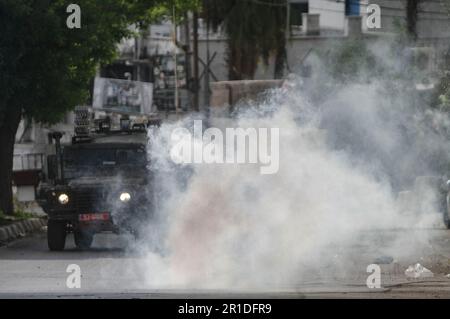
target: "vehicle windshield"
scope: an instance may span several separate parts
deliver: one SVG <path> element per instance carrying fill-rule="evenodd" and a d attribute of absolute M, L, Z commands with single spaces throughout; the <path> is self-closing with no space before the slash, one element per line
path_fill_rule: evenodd
<path fill-rule="evenodd" d="M 67 178 L 72 178 L 81 176 L 102 174 L 103 175 L 117 174 L 117 171 L 122 171 L 131 167 L 135 169 L 145 168 L 147 163 L 146 153 L 144 149 L 136 148 L 121 148 L 117 149 L 101 148 L 97 149 L 93 148 L 76 148 L 66 147 L 63 152 L 65 174 Z"/>

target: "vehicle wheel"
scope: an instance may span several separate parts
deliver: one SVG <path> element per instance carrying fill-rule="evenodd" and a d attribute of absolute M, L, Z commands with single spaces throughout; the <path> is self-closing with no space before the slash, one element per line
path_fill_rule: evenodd
<path fill-rule="evenodd" d="M 447 229 L 450 229 L 450 219 L 449 214 L 448 212 L 444 212 L 444 223 Z"/>
<path fill-rule="evenodd" d="M 81 230 L 78 230 L 74 231 L 74 241 L 77 248 L 82 250 L 86 250 L 90 248 L 92 244 L 93 240 L 93 233 L 91 232 Z"/>
<path fill-rule="evenodd" d="M 450 224 L 449 207 L 450 199 L 448 195 L 446 199 L 446 204 L 447 204 L 444 210 L 443 211 L 444 223 L 448 230 L 449 228 L 450 230 Z"/>
<path fill-rule="evenodd" d="M 49 220 L 48 223 L 47 230 L 47 234 L 48 246 L 51 251 L 60 251 L 64 250 L 65 246 L 66 236 L 66 228 L 67 224 L 65 221 L 61 221 Z"/>

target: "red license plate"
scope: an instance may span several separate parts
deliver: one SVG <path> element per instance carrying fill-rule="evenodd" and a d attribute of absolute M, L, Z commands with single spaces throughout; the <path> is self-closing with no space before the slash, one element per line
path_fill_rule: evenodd
<path fill-rule="evenodd" d="M 107 221 L 111 218 L 110 217 L 109 213 L 98 213 L 94 214 L 83 214 L 79 215 L 79 221 L 85 222 L 94 221 Z"/>

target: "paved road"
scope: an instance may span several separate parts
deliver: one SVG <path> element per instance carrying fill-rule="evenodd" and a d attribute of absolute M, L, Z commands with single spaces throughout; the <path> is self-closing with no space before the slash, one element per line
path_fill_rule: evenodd
<path fill-rule="evenodd" d="M 445 276 L 450 273 L 450 231 L 441 228 L 431 229 L 397 229 L 368 232 L 357 244 L 353 243 L 351 249 L 333 248 L 333 259 L 340 260 L 339 275 L 333 274 L 333 268 L 329 271 L 330 276 L 311 277 L 302 281 L 293 281 L 289 287 L 269 287 L 255 291 L 184 290 L 177 287 L 162 287 L 155 289 L 144 284 L 142 272 L 153 272 L 142 260 L 142 256 L 126 249 L 127 238 L 111 234 L 97 235 L 92 249 L 84 252 L 76 250 L 72 243 L 72 238 L 68 238 L 68 249 L 63 252 L 48 252 L 46 244 L 46 233 L 42 232 L 27 238 L 18 240 L 0 248 L 0 297 L 25 298 L 41 297 L 126 298 L 175 298 L 198 297 L 267 298 L 332 298 L 336 297 L 351 298 L 408 298 L 413 297 L 436 298 L 450 298 L 450 279 Z M 381 266 L 382 272 L 382 289 L 370 290 L 365 285 L 367 276 L 366 267 L 381 256 L 382 261 L 392 256 L 396 261 Z M 418 261 L 433 271 L 435 277 L 421 280 L 408 280 L 404 274 L 405 267 Z M 66 270 L 69 264 L 78 264 L 82 271 L 82 289 L 69 289 L 66 285 L 67 275 Z M 398 233 L 402 234 L 402 247 L 414 247 L 403 254 L 393 247 L 399 244 Z"/>

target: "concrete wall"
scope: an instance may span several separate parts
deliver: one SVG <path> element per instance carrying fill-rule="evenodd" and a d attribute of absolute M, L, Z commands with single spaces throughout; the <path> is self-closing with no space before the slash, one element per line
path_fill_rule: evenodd
<path fill-rule="evenodd" d="M 287 43 L 287 53 L 289 70 L 284 71 L 286 75 L 291 72 L 297 72 L 301 63 L 311 50 L 325 50 L 339 41 L 343 41 L 343 35 L 341 36 L 332 36 L 328 37 L 320 36 L 302 36 L 294 37 Z M 228 69 L 226 61 L 226 51 L 227 45 L 225 39 L 217 39 L 209 42 L 210 52 L 210 56 L 217 55 L 210 65 L 216 79 L 210 76 L 210 82 L 213 83 L 219 81 L 228 81 Z M 274 78 L 274 64 L 275 60 L 272 56 L 269 60 L 269 66 L 260 59 L 254 78 L 256 80 L 270 80 Z M 206 62 L 206 40 L 199 40 L 199 56 L 201 60 Z M 204 100 L 206 84 L 203 77 L 200 82 L 200 105 L 207 105 Z M 204 67 L 200 63 L 200 74 L 204 73 Z"/>
<path fill-rule="evenodd" d="M 18 201 L 23 202 L 31 202 L 35 200 L 35 187 L 33 186 L 20 186 L 16 188 L 16 192 L 15 194 Z"/>
<path fill-rule="evenodd" d="M 211 100 L 210 104 L 212 108 L 217 108 L 228 109 L 232 108 L 235 104 L 244 99 L 252 99 L 256 98 L 258 94 L 273 88 L 281 87 L 283 82 L 282 80 L 255 80 L 253 81 L 224 81 L 216 82 L 211 84 Z"/>

